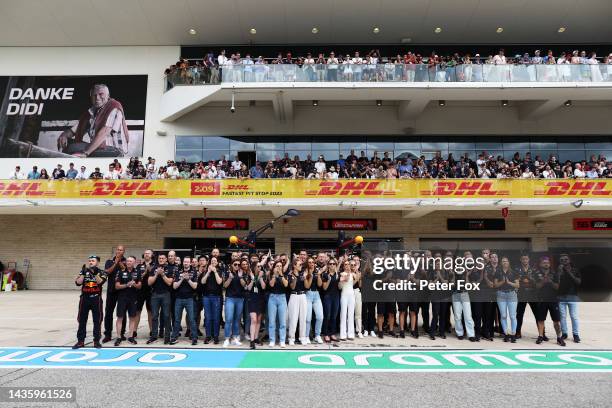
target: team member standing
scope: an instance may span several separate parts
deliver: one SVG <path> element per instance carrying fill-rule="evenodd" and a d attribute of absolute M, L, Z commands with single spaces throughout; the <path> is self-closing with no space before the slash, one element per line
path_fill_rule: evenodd
<path fill-rule="evenodd" d="M 188 325 L 189 325 L 191 337 L 191 344 L 196 346 L 198 337 L 198 329 L 196 325 L 194 313 L 194 298 L 198 283 L 197 271 L 191 267 L 191 259 L 188 255 L 183 258 L 183 264 L 181 270 L 175 271 L 172 284 L 175 294 L 175 306 L 173 332 L 170 340 L 170 344 L 176 344 L 178 340 L 180 323 L 182 318 L 183 308 L 186 312 Z"/>
<path fill-rule="evenodd" d="M 320 296 L 319 291 L 322 285 L 321 273 L 321 269 L 312 257 L 308 257 L 306 266 L 308 271 L 312 276 L 312 283 L 310 289 L 306 292 L 307 304 L 306 321 L 305 325 L 307 331 L 306 340 L 309 340 L 313 310 L 314 309 L 315 318 L 314 341 L 322 345 L 321 331 L 323 323 L 323 307 Z M 318 257 L 322 257 L 320 253 Z"/>
<path fill-rule="evenodd" d="M 465 271 L 460 274 L 454 271 L 450 271 L 452 280 L 455 284 L 453 288 L 451 297 L 452 301 L 452 307 L 455 323 L 455 329 L 458 340 L 463 340 L 464 336 L 464 326 L 462 322 L 465 322 L 465 331 L 467 334 L 469 341 L 473 342 L 477 341 L 475 336 L 474 323 L 471 310 L 470 296 L 464 285 L 460 290 L 458 287 L 458 281 L 462 280 L 465 281 L 466 277 Z"/>
<path fill-rule="evenodd" d="M 223 280 L 217 257 L 211 256 L 208 266 L 202 261 L 203 257 L 200 258 L 199 267 L 202 273 L 201 278 L 201 283 L 203 287 L 203 295 L 204 321 L 206 336 L 203 343 L 208 344 L 212 340 L 215 345 L 219 343 L 220 318 L 221 314 L 222 296 L 222 286 Z"/>
<path fill-rule="evenodd" d="M 340 299 L 340 340 L 354 340 L 355 334 L 354 315 L 355 317 L 355 300 L 354 289 L 355 275 L 352 270 L 350 261 L 347 258 L 343 263 L 343 270 L 340 275 L 339 288 L 341 290 Z"/>
<path fill-rule="evenodd" d="M 354 277 L 353 287 L 355 308 L 354 311 L 355 328 L 357 337 L 362 338 L 364 337 L 363 332 L 362 307 L 362 303 L 361 288 L 362 286 L 361 261 L 359 257 L 354 255 L 350 260 L 350 267 Z"/>
<path fill-rule="evenodd" d="M 103 314 L 102 291 L 102 286 L 107 278 L 105 272 L 98 268 L 99 257 L 92 255 L 88 258 L 87 266 L 83 265 L 83 267 L 79 274 L 75 279 L 75 284 L 81 287 L 81 292 L 77 320 L 78 322 L 77 343 L 71 348 L 76 349 L 84 347 L 84 342 L 86 335 L 86 329 L 89 312 L 91 311 L 93 322 L 93 339 L 95 348 L 100 348 L 101 327 Z"/>
<path fill-rule="evenodd" d="M 481 285 L 481 294 L 483 298 L 483 325 L 482 330 L 483 338 L 489 341 L 493 341 L 494 337 L 494 328 L 496 312 L 496 302 L 495 304 L 496 294 L 495 277 L 498 273 L 500 269 L 498 254 L 492 253 L 487 249 L 482 249 L 482 256 L 486 263 L 483 273 L 483 282 Z"/>
<path fill-rule="evenodd" d="M 104 343 L 111 341 L 112 337 L 113 323 L 113 318 L 117 302 L 117 295 L 114 284 L 116 277 L 116 273 L 120 266 L 120 263 L 124 265 L 126 260 L 124 256 L 125 250 L 124 245 L 117 245 L 114 258 L 107 260 L 104 267 L 110 283 L 107 287 L 104 326 L 104 337 L 102 341 Z M 121 330 L 121 339 L 125 341 L 125 324 Z"/>
<path fill-rule="evenodd" d="M 558 268 L 559 280 L 559 302 L 562 336 L 566 340 L 568 331 L 566 318 L 568 309 L 572 326 L 573 341 L 580 344 L 578 310 L 578 289 L 581 284 L 581 275 L 579 270 L 572 265 L 569 255 L 564 253 L 560 255 L 560 264 Z"/>
<path fill-rule="evenodd" d="M 338 341 L 337 337 L 335 336 L 340 302 L 339 284 L 338 261 L 334 258 L 329 260 L 327 267 L 327 271 L 322 274 L 322 282 L 324 314 L 324 319 L 322 331 L 325 342 Z"/>
<path fill-rule="evenodd" d="M 431 340 L 435 340 L 435 332 L 438 331 L 438 336 L 445 340 L 446 336 L 447 309 L 446 294 L 440 290 L 436 290 L 432 292 L 432 310 L 429 336 Z M 434 284 L 438 283 L 443 284 L 448 283 L 450 278 L 448 271 L 442 268 L 442 257 L 440 253 L 436 253 L 433 257 L 437 259 L 434 265 L 434 269 L 429 272 L 429 282 Z"/>
<path fill-rule="evenodd" d="M 470 295 L 470 307 L 474 324 L 474 330 L 476 341 L 479 341 L 484 335 L 486 329 L 483 324 L 484 310 L 483 306 L 485 303 L 486 297 L 484 296 L 486 291 L 483 286 L 485 285 L 484 280 L 484 268 L 476 266 L 478 264 L 474 264 L 467 268 L 465 274 L 467 282 L 477 284 L 479 288 L 477 291 L 473 291 Z M 464 258 L 473 258 L 473 255 L 471 251 L 464 251 Z"/>
<path fill-rule="evenodd" d="M 226 290 L 225 297 L 225 339 L 222 347 L 228 347 L 230 344 L 240 346 L 240 320 L 243 312 L 244 292 L 247 278 L 243 270 L 240 266 L 241 261 L 235 258 L 232 262 L 229 269 L 224 276 L 223 282 L 223 286 Z M 245 258 L 242 262 L 246 262 L 248 266 L 248 262 Z"/>
<path fill-rule="evenodd" d="M 549 313 L 557 336 L 557 343 L 561 346 L 566 346 L 565 342 L 562 336 L 562 332 L 560 322 L 560 315 L 559 304 L 557 301 L 557 294 L 559 287 L 559 275 L 552 271 L 551 266 L 550 258 L 546 256 L 541 258 L 538 271 L 535 274 L 535 285 L 538 290 L 538 294 L 541 301 L 537 303 L 536 318 L 538 333 L 538 337 L 535 344 L 540 344 L 544 341 L 548 341 L 545 335 L 545 322 L 547 314 Z"/>
<path fill-rule="evenodd" d="M 153 250 L 147 249 L 143 255 L 143 262 L 139 264 L 136 268 L 140 274 L 141 278 L 141 287 L 138 293 L 137 307 L 136 324 L 136 331 L 139 325 L 143 308 L 146 306 L 148 320 L 149 336 L 151 336 L 152 324 L 151 293 L 151 289 L 148 283 L 148 278 L 154 273 L 155 265 L 153 258 Z M 137 338 L 137 332 L 132 333 L 132 337 Z"/>
<path fill-rule="evenodd" d="M 164 344 L 170 344 L 170 323 L 171 289 L 173 282 L 174 272 L 174 268 L 170 267 L 167 262 L 168 257 L 164 254 L 159 254 L 157 263 L 154 274 L 148 278 L 148 283 L 152 290 L 151 299 L 152 313 L 153 311 L 151 336 L 147 342 L 148 345 L 157 340 L 160 321 L 160 311 L 164 326 Z"/>
<path fill-rule="evenodd" d="M 120 262 L 119 269 L 116 273 L 114 285 L 117 293 L 117 316 L 116 327 L 117 333 L 119 333 L 126 317 L 126 311 L 129 316 L 129 332 L 131 335 L 127 340 L 132 344 L 138 344 L 132 334 L 136 331 L 137 300 L 138 296 L 138 291 L 141 287 L 141 276 L 136 267 L 136 260 L 133 256 L 129 256 L 124 264 Z M 118 347 L 122 340 L 119 335 L 113 344 Z"/>
<path fill-rule="evenodd" d="M 292 270 L 288 276 L 290 292 L 290 298 L 288 304 L 289 336 L 289 346 L 295 345 L 295 334 L 299 321 L 299 339 L 302 344 L 306 344 L 306 309 L 307 307 L 306 292 L 310 287 L 312 283 L 312 276 L 307 272 L 302 271 L 302 262 L 299 258 L 295 258 L 292 263 Z"/>
<path fill-rule="evenodd" d="M 519 339 L 522 337 L 522 324 L 527 305 L 528 303 L 534 316 L 537 316 L 538 312 L 538 304 L 535 299 L 535 285 L 534 278 L 535 272 L 530 263 L 529 255 L 523 254 L 520 258 L 520 265 L 516 271 L 519 276 L 519 283 L 518 296 L 519 300 L 517 308 L 517 319 L 516 338 Z"/>
<path fill-rule="evenodd" d="M 278 330 L 279 338 L 279 343 L 281 348 L 285 348 L 287 313 L 287 306 L 286 293 L 288 285 L 288 280 L 284 273 L 284 264 L 279 260 L 274 262 L 271 271 L 268 272 L 268 286 L 269 294 L 267 310 L 269 346 L 274 347 L 276 340 L 276 333 Z"/>
<path fill-rule="evenodd" d="M 513 343 L 517 342 L 515 336 L 517 323 L 516 318 L 516 313 L 518 301 L 517 298 L 517 291 L 519 287 L 519 276 L 511 267 L 508 257 L 503 256 L 501 260 L 501 267 L 495 277 L 494 283 L 497 288 L 497 302 L 500 312 L 500 322 L 504 336 L 504 342 L 510 341 Z M 510 327 L 508 327 L 508 318 L 510 318 Z M 497 254 L 490 254 L 492 256 Z"/>
<path fill-rule="evenodd" d="M 255 344 L 259 342 L 258 340 L 259 332 L 263 315 L 266 305 L 265 291 L 266 287 L 265 277 L 261 267 L 258 263 L 252 263 L 250 273 L 246 290 L 250 292 L 248 299 L 247 306 L 250 317 L 250 348 L 255 350 Z"/>

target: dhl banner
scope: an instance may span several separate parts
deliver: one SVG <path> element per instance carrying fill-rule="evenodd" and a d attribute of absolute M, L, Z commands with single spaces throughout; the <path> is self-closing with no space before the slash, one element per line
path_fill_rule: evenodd
<path fill-rule="evenodd" d="M 198 199 L 207 200 L 237 198 L 309 199 L 343 197 L 378 199 L 385 197 L 398 198 L 549 198 L 575 197 L 608 199 L 612 197 L 612 180 L 524 180 L 470 179 L 366 180 L 324 180 L 225 179 L 223 180 L 98 180 L 70 181 L 28 180 L 20 181 L 4 180 L 0 181 L 0 199 L 93 199 L 97 198 L 116 199 Z"/>

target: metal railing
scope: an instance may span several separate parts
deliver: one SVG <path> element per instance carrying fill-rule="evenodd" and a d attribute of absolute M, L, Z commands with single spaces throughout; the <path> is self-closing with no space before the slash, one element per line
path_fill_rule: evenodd
<path fill-rule="evenodd" d="M 193 67 L 178 70 L 166 76 L 166 90 L 178 85 L 196 85 L 230 83 L 258 83 L 275 82 L 279 83 L 308 82 L 345 82 L 352 83 L 375 82 L 451 82 L 455 83 L 466 82 L 500 82 L 504 83 L 523 82 L 612 82 L 612 64 L 556 64 L 546 65 L 532 64 L 528 65 L 516 64 L 501 65 L 483 64 L 465 64 L 453 66 L 384 63 L 375 65 L 363 64 L 313 64 L 309 65 L 285 64 L 249 64 L 216 66 L 211 68 L 207 67 Z"/>

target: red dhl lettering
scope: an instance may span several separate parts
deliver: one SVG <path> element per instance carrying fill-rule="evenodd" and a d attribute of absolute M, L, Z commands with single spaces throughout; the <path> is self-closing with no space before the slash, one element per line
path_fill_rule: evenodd
<path fill-rule="evenodd" d="M 319 190 L 314 195 L 340 195 L 344 196 L 349 195 L 353 196 L 360 195 L 394 195 L 396 192 L 379 189 L 380 182 L 376 181 L 374 182 L 360 181 L 358 182 L 348 182 L 344 183 L 340 182 L 321 182 L 319 185 Z M 309 193 L 307 194 L 311 195 L 313 194 Z"/>
<path fill-rule="evenodd" d="M 152 184 L 151 182 L 95 182 L 91 191 L 83 190 L 79 193 L 82 195 L 89 196 L 142 196 L 163 195 L 166 195 L 166 192 L 159 190 L 154 190 L 150 188 Z"/>
<path fill-rule="evenodd" d="M 441 181 L 434 184 L 434 189 L 430 191 L 423 191 L 424 195 L 445 196 L 452 195 L 461 196 L 465 195 L 466 196 L 484 196 L 507 195 L 509 192 L 498 190 L 493 190 L 493 182 L 481 182 L 477 181 L 473 182 L 465 181 L 461 182 Z"/>
<path fill-rule="evenodd" d="M 536 193 L 536 195 L 557 196 L 561 196 L 568 195 L 573 196 L 577 195 L 584 196 L 590 195 L 597 196 L 607 196 L 612 194 L 612 190 L 606 190 L 607 182 L 577 181 L 573 183 L 562 181 L 555 181 L 553 182 L 547 182 L 545 185 L 546 188 L 544 192 Z"/>
<path fill-rule="evenodd" d="M 51 195 L 55 195 L 55 191 L 44 191 L 38 190 L 42 183 L 38 182 L 2 183 L 0 181 L 0 193 L 4 196 L 34 196 Z"/>

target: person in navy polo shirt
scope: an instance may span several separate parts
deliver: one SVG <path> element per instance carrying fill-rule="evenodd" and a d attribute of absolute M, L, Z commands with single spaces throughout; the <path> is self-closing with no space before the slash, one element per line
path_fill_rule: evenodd
<path fill-rule="evenodd" d="M 116 273 L 120 266 L 120 264 L 125 264 L 126 258 L 124 257 L 125 249 L 123 245 L 117 245 L 114 258 L 107 260 L 104 267 L 105 272 L 108 276 L 108 280 L 110 283 L 107 288 L 104 327 L 104 337 L 102 341 L 104 343 L 111 341 L 112 337 L 113 321 L 113 317 L 117 302 L 117 293 L 114 284 L 116 276 Z M 121 330 L 121 339 L 125 341 L 125 323 Z"/>
<path fill-rule="evenodd" d="M 138 292 L 141 288 L 142 284 L 142 279 L 140 273 L 136 267 L 136 260 L 133 256 L 129 256 L 125 263 L 120 263 L 120 267 L 116 274 L 114 285 L 117 293 L 117 316 L 116 329 L 119 334 L 127 313 L 130 319 L 130 328 L 128 341 L 133 344 L 138 344 L 132 334 L 136 331 L 137 304 L 138 296 Z M 114 346 L 119 346 L 122 340 L 118 335 Z"/>
<path fill-rule="evenodd" d="M 146 344 L 150 344 L 157 340 L 159 327 L 160 311 L 164 322 L 164 344 L 170 344 L 170 315 L 171 298 L 170 294 L 174 275 L 174 267 L 169 267 L 166 254 L 159 254 L 157 264 L 153 274 L 148 277 L 148 284 L 151 288 L 152 292 L 151 297 L 151 304 L 153 316 L 152 319 L 152 328 L 150 337 Z"/>
<path fill-rule="evenodd" d="M 197 287 L 198 281 L 197 271 L 191 267 L 191 258 L 187 256 L 183 260 L 182 269 L 174 271 L 173 284 L 172 286 L 175 292 L 175 297 L 174 324 L 170 344 L 176 344 L 178 341 L 180 323 L 182 316 L 183 309 L 185 309 L 190 330 L 192 345 L 197 345 L 198 331 L 195 321 L 194 310 L 194 298 Z"/>
<path fill-rule="evenodd" d="M 101 326 L 103 314 L 102 299 L 102 286 L 107 278 L 105 272 L 98 268 L 99 257 L 92 255 L 88 259 L 88 265 L 84 265 L 75 280 L 75 284 L 81 287 L 81 293 L 77 320 L 78 322 L 77 343 L 71 348 L 76 349 L 84 347 L 84 342 L 86 335 L 86 329 L 89 312 L 91 311 L 93 322 L 94 348 L 100 348 Z"/>

